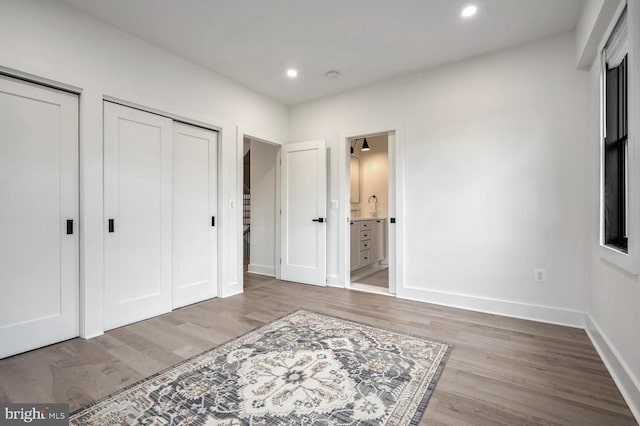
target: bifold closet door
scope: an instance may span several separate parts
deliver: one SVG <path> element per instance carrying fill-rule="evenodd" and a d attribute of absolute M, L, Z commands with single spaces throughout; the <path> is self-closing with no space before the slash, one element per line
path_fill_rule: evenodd
<path fill-rule="evenodd" d="M 216 230 L 217 192 L 217 132 L 179 123 L 174 123 L 174 156 L 173 231 L 173 309 L 217 296 L 217 234 Z"/>
<path fill-rule="evenodd" d="M 78 336 L 79 332 L 78 294 L 79 290 L 78 187 L 78 97 L 72 94 L 0 76 L 0 196 L 2 205 L 0 211 L 0 358 Z"/>
<path fill-rule="evenodd" d="M 172 119 L 104 101 L 104 173 L 105 251 L 105 329 L 110 329 L 171 311 L 172 290 L 171 286 L 172 264 Z"/>

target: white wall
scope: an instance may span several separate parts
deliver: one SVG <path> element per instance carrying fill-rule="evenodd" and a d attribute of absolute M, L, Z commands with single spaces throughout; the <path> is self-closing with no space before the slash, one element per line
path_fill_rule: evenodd
<path fill-rule="evenodd" d="M 389 183 L 388 152 L 388 146 L 387 135 L 379 135 L 381 136 L 368 137 L 367 140 L 370 147 L 370 151 L 361 151 L 362 140 L 358 140 L 358 148 L 355 152 L 360 159 L 361 189 L 360 204 L 352 204 L 352 208 L 357 205 L 361 213 L 361 217 L 370 217 L 371 206 L 368 203 L 369 196 L 376 195 L 378 202 L 376 210 L 376 217 L 388 217 L 388 187 Z"/>
<path fill-rule="evenodd" d="M 600 248 L 599 232 L 600 228 L 600 77 L 601 68 L 599 58 L 595 60 L 590 70 L 588 134 L 587 142 L 585 146 L 588 150 L 589 190 L 588 194 L 589 198 L 590 276 L 588 292 L 588 314 L 587 329 L 636 418 L 640 422 L 640 279 L 638 275 L 633 275 L 604 260 Z M 633 1 L 629 6 L 629 17 L 632 27 L 632 49 L 630 55 L 639 51 L 640 33 L 640 5 Z M 637 71 L 630 73 L 630 97 L 637 93 L 640 75 Z M 630 67 L 640 63 L 636 54 L 635 58 L 629 57 Z M 630 125 L 630 144 L 639 137 L 631 134 L 636 127 Z M 630 167 L 640 167 L 639 163 L 631 159 Z M 630 122 L 634 122 L 633 113 L 630 108 Z M 601 44 L 605 40 L 601 38 L 597 43 Z M 609 23 L 608 18 L 604 24 L 605 28 Z M 629 195 L 638 198 L 638 193 Z M 630 239 L 639 236 L 630 235 Z M 596 25 L 604 26 L 602 22 Z"/>
<path fill-rule="evenodd" d="M 379 123 L 404 122 L 404 174 L 405 186 L 404 225 L 405 232 L 404 283 L 399 283 L 398 294 L 404 297 L 512 315 L 582 326 L 586 295 L 588 246 L 587 157 L 584 147 L 586 136 L 588 73 L 576 71 L 574 34 L 567 34 L 539 42 L 461 62 L 296 106 L 290 109 L 290 140 L 327 139 L 330 150 L 330 182 L 329 199 L 338 199 L 338 135 L 348 129 L 373 128 Z M 329 221 L 328 254 L 338 253 L 338 221 Z M 546 268 L 548 283 L 534 283 L 534 268 Z M 337 275 L 337 261 L 330 259 L 328 275 Z"/>
<path fill-rule="evenodd" d="M 250 243 L 250 262 L 248 268 L 249 272 L 257 273 L 271 276 L 275 276 L 276 216 L 276 161 L 279 147 L 262 142 L 251 141 L 251 171 L 250 175 L 251 185 L 251 220 Z"/>
<path fill-rule="evenodd" d="M 103 234 L 104 230 L 102 172 L 102 98 L 107 95 L 218 126 L 221 130 L 220 210 L 219 235 L 225 248 L 219 260 L 221 296 L 242 292 L 238 249 L 241 208 L 241 199 L 236 200 L 236 208 L 230 208 L 229 200 L 240 196 L 236 173 L 237 167 L 236 130 L 237 125 L 249 127 L 265 137 L 281 140 L 287 136 L 287 111 L 285 107 L 204 69 L 55 2 L 44 0 L 2 0 L 0 20 L 0 66 L 79 87 L 82 91 L 80 103 L 81 200 L 82 258 L 83 262 L 81 296 L 85 304 L 83 336 L 102 334 L 103 300 Z"/>

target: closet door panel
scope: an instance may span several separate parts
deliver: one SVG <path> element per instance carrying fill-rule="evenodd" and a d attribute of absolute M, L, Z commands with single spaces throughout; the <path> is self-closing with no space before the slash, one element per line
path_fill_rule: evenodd
<path fill-rule="evenodd" d="M 216 274 L 217 246 L 215 219 L 216 214 L 217 184 L 216 156 L 217 148 L 217 133 L 215 132 L 179 123 L 174 123 L 174 193 L 173 197 L 174 207 L 174 233 L 173 246 L 174 254 L 173 307 L 176 308 L 217 296 Z"/>
<path fill-rule="evenodd" d="M 79 251 L 78 226 L 78 99 L 76 95 L 0 76 L 0 196 L 4 203 L 0 213 L 0 285 L 2 292 L 0 304 L 0 358 L 77 336 L 79 331 L 78 286 Z M 73 221 L 73 233 L 67 233 L 67 221 Z"/>
<path fill-rule="evenodd" d="M 120 120 L 120 142 L 126 146 L 119 146 L 119 169 L 118 231 L 119 244 L 118 261 L 120 274 L 118 281 L 119 302 L 124 302 L 150 296 L 162 294 L 161 264 L 162 260 L 162 217 L 160 205 L 161 199 L 162 128 L 125 120 Z"/>
<path fill-rule="evenodd" d="M 110 329 L 171 311 L 171 255 L 172 233 L 171 225 L 172 133 L 172 119 L 111 103 L 104 102 L 105 223 L 106 232 L 105 241 L 105 329 Z"/>

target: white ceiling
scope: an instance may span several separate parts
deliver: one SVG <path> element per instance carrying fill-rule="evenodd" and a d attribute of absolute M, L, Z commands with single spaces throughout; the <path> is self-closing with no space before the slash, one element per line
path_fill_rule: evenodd
<path fill-rule="evenodd" d="M 584 0 L 203 0 L 59 0 L 87 14 L 214 71 L 279 101 L 290 105 L 446 63 L 570 31 L 575 27 Z M 471 2 L 479 7 L 475 17 L 464 20 L 460 15 L 462 8 Z M 298 68 L 299 76 L 294 80 L 288 79 L 284 73 L 288 67 Z M 336 81 L 324 77 L 328 70 L 338 70 L 341 75 Z"/>

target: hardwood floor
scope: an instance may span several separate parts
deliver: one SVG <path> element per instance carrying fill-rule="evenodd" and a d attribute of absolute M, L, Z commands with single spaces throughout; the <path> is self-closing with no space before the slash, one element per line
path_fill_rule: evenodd
<path fill-rule="evenodd" d="M 323 288 L 279 281 L 247 273 L 244 294 L 225 299 L 215 299 L 186 307 L 165 315 L 110 331 L 104 335 L 90 340 L 75 339 L 5 359 L 0 361 L 0 402 L 68 402 L 72 410 L 102 397 L 171 365 L 244 333 L 300 307 L 454 343 L 455 347 L 423 417 L 421 425 L 637 425 L 600 358 L 583 330 L 401 300 L 391 297 L 333 288 Z"/>
<path fill-rule="evenodd" d="M 352 282 L 374 286 L 388 291 L 389 285 L 389 269 L 385 267 L 385 269 L 374 272 L 361 278 L 356 279 L 352 279 Z"/>

